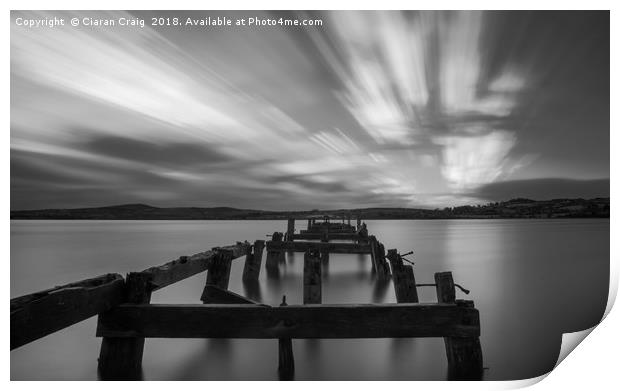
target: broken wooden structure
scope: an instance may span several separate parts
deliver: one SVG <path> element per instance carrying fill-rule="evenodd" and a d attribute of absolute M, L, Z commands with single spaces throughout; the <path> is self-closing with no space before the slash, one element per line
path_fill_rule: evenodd
<path fill-rule="evenodd" d="M 241 338 L 278 339 L 279 348 L 278 371 L 281 380 L 294 379 L 294 363 L 292 339 L 443 337 L 445 343 L 449 379 L 466 380 L 482 379 L 482 358 L 479 313 L 471 301 L 457 300 L 451 272 L 435 273 L 435 284 L 416 284 L 413 267 L 403 263 L 404 257 L 394 249 L 385 252 L 385 246 L 368 232 L 365 224 L 358 219 L 355 227 L 350 225 L 350 217 L 339 222 L 308 220 L 307 229 L 295 234 L 295 220 L 289 218 L 286 233 L 274 233 L 270 241 L 240 242 L 189 256 L 184 256 L 158 267 L 130 273 L 123 279 L 119 274 L 110 274 L 11 299 L 11 350 L 95 315 L 99 315 L 96 335 L 102 338 L 98 368 L 101 380 L 142 379 L 142 356 L 146 338 Z M 393 281 L 397 304 L 322 305 L 322 265 L 329 260 L 329 253 L 370 254 L 372 262 L 372 270 L 378 281 Z M 262 265 L 261 259 L 264 248 L 267 252 L 265 268 L 277 268 L 289 251 L 304 252 L 303 281 L 303 305 L 287 305 L 285 296 L 280 306 L 272 307 L 249 299 L 228 290 L 232 261 L 244 256 L 243 282 L 257 283 Z M 151 293 L 203 271 L 208 273 L 200 305 L 168 305 L 150 304 Z M 437 303 L 418 304 L 417 286 L 436 286 Z"/>

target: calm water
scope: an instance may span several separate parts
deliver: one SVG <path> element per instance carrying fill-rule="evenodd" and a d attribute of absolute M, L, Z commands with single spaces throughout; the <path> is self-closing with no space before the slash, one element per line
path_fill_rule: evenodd
<path fill-rule="evenodd" d="M 417 283 L 432 283 L 434 271 L 452 271 L 456 282 L 471 290 L 468 297 L 457 291 L 457 297 L 473 299 L 481 315 L 481 342 L 484 356 L 485 380 L 521 379 L 542 375 L 554 366 L 560 349 L 561 334 L 591 327 L 600 320 L 606 304 L 609 279 L 609 219 L 596 220 L 498 220 L 368 221 L 368 230 L 389 248 L 397 248 L 402 253 L 413 249 Z M 176 258 L 240 240 L 265 239 L 265 234 L 286 230 L 286 221 L 11 221 L 11 297 L 104 273 L 138 271 Z M 364 340 L 293 340 L 297 379 L 346 380 L 440 380 L 446 378 L 446 358 L 442 339 L 368 339 Z M 277 380 L 277 340 L 258 340 L 147 339 L 143 362 L 145 380 Z M 100 339 L 94 337 L 96 320 L 92 318 L 11 352 L 11 379 L 59 379 L 95 380 Z M 395 302 L 393 285 L 377 286 L 371 276 L 369 256 L 332 254 L 323 285 L 323 303 Z M 287 257 L 279 279 L 269 278 L 262 267 L 259 292 L 247 292 L 241 282 L 243 258 L 234 261 L 229 289 L 241 294 L 258 296 L 262 302 L 277 306 L 285 293 L 289 304 L 302 304 L 303 253 Z M 153 303 L 198 303 L 206 277 L 203 273 L 155 293 L 152 298 Z M 420 302 L 436 302 L 434 288 L 420 287 Z"/>

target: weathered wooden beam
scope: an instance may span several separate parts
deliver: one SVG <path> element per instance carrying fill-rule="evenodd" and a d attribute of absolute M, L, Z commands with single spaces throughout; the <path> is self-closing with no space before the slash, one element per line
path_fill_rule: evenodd
<path fill-rule="evenodd" d="M 222 289 L 214 285 L 206 285 L 201 296 L 201 300 L 203 303 L 220 304 L 250 304 L 261 305 L 261 303 L 256 302 L 245 297 L 237 294 L 228 290 Z"/>
<path fill-rule="evenodd" d="M 478 335 L 465 337 L 449 336 L 444 337 L 446 352 L 448 363 L 448 380 L 481 380 L 483 372 L 483 362 L 482 351 Z M 434 275 L 435 279 L 438 302 L 443 303 L 455 303 L 462 308 L 474 308 L 473 301 L 455 300 L 455 287 L 451 272 L 441 272 Z"/>
<path fill-rule="evenodd" d="M 356 233 L 355 228 L 351 227 L 336 227 L 324 225 L 313 225 L 311 229 L 303 230 L 299 232 L 303 234 L 306 233 L 321 233 L 327 230 L 331 233 Z"/>
<path fill-rule="evenodd" d="M 412 265 L 404 265 L 400 256 L 395 249 L 389 249 L 387 257 L 390 261 L 396 298 L 398 303 L 418 303 L 418 298 L 417 289 Z"/>
<path fill-rule="evenodd" d="M 272 251 L 276 252 L 279 251 L 284 251 L 305 252 L 310 249 L 317 249 L 331 253 L 360 254 L 370 254 L 370 245 L 367 243 L 345 243 L 307 242 L 303 241 L 289 242 L 284 242 L 266 241 L 266 247 L 268 252 Z"/>
<path fill-rule="evenodd" d="M 363 239 L 358 234 L 354 233 L 339 233 L 329 232 L 328 236 L 328 240 L 358 240 Z M 293 234 L 293 240 L 319 240 L 323 239 L 324 233 L 304 233 L 300 234 Z"/>
<path fill-rule="evenodd" d="M 124 281 L 120 274 L 107 274 L 97 277 L 72 283 L 12 299 L 10 303 L 10 350 L 14 349 L 110 309 L 123 301 Z"/>
<path fill-rule="evenodd" d="M 321 304 L 322 300 L 322 274 L 321 267 L 322 257 L 319 251 L 315 250 L 307 250 L 304 255 L 303 284 L 303 304 Z"/>
<path fill-rule="evenodd" d="M 252 251 L 247 253 L 242 277 L 243 281 L 247 282 L 250 281 L 257 281 L 259 277 L 260 273 L 261 266 L 262 260 L 262 255 L 265 244 L 265 240 L 256 240 L 252 247 Z"/>
<path fill-rule="evenodd" d="M 144 345 L 144 337 L 125 338 L 105 337 L 102 341 L 100 351 L 98 365 L 98 371 L 99 375 L 102 380 L 142 380 L 142 361 Z M 152 289 L 150 288 L 148 275 L 141 273 L 129 273 L 126 280 L 125 289 L 125 301 L 129 303 L 146 304 L 150 302 Z M 98 322 L 98 326 L 110 316 L 110 310 L 99 315 Z"/>
<path fill-rule="evenodd" d="M 238 242 L 234 245 L 221 247 L 189 256 L 184 256 L 160 266 L 146 269 L 141 272 L 147 279 L 150 289 L 153 291 L 160 289 L 189 277 L 202 272 L 208 269 L 212 263 L 218 249 L 231 251 L 233 259 L 240 257 L 247 254 L 251 245 L 247 242 Z"/>
<path fill-rule="evenodd" d="M 251 339 L 304 338 L 389 338 L 412 337 L 472 337 L 479 336 L 479 315 L 476 309 L 452 304 L 310 305 L 292 305 L 285 307 L 267 307 L 251 305 L 150 305 L 123 304 L 113 309 L 98 326 L 97 336 L 114 337 L 191 338 L 247 338 Z"/>

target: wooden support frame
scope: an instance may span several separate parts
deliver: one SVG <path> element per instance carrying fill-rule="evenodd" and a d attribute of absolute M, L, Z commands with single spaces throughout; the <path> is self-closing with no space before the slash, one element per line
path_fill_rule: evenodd
<path fill-rule="evenodd" d="M 98 372 L 101 380 L 142 380 L 142 361 L 144 345 L 144 337 L 126 338 L 105 337 L 102 341 L 100 351 L 98 365 Z M 149 276 L 142 273 L 129 273 L 126 280 L 126 286 L 125 299 L 127 303 L 145 304 L 150 302 L 151 294 L 152 291 L 149 286 Z M 98 326 L 110 316 L 110 311 L 100 314 L 98 321 Z"/>
<path fill-rule="evenodd" d="M 479 336 L 480 335 L 467 337 L 459 336 L 445 336 L 444 339 L 448 364 L 448 380 L 481 380 L 483 372 L 483 359 Z M 436 287 L 438 302 L 443 303 L 454 303 L 463 308 L 474 308 L 473 301 L 456 300 L 455 288 L 453 278 L 451 272 L 441 272 L 434 275 Z"/>
<path fill-rule="evenodd" d="M 246 242 L 239 242 L 235 245 L 217 248 L 188 257 L 183 257 L 158 267 L 149 268 L 141 272 L 128 274 L 125 285 L 125 302 L 130 303 L 142 304 L 149 303 L 152 292 L 208 269 L 215 265 L 218 270 L 211 274 L 216 276 L 221 275 L 226 271 L 216 260 L 220 254 L 224 254 L 231 260 L 246 254 L 251 246 Z M 144 345 L 144 338 L 115 338 L 103 338 L 100 351 L 98 367 L 99 376 L 104 380 L 111 379 L 139 380 L 142 376 L 142 360 Z M 98 323 L 104 322 L 110 311 L 100 314 Z M 219 284 L 223 285 L 224 278 Z"/>
<path fill-rule="evenodd" d="M 452 304 L 376 304 L 354 305 L 292 305 L 284 307 L 274 307 L 250 305 L 205 305 L 123 304 L 113 309 L 98 326 L 97 336 L 123 338 L 236 338 L 262 339 L 295 338 L 302 339 L 322 338 L 327 339 L 426 337 L 478 337 L 480 330 L 478 309 Z"/>
<path fill-rule="evenodd" d="M 322 224 L 308 218 L 308 231 L 295 235 L 294 219 L 289 218 L 286 234 L 275 232 L 271 241 L 241 242 L 190 256 L 184 256 L 160 266 L 129 274 L 125 281 L 119 274 L 110 274 L 51 289 L 11 300 L 11 350 L 99 313 L 97 336 L 102 337 L 98 369 L 102 380 L 136 380 L 142 378 L 142 361 L 145 338 L 227 338 L 278 339 L 279 362 L 278 369 L 281 380 L 292 380 L 294 376 L 292 339 L 444 337 L 448 364 L 448 375 L 450 380 L 479 380 L 482 376 L 482 357 L 479 314 L 472 301 L 456 300 L 455 285 L 450 272 L 435 273 L 435 285 L 437 292 L 438 304 L 419 304 L 413 268 L 403 264 L 403 259 L 394 249 L 388 252 L 398 304 L 342 305 L 322 305 L 322 270 L 328 266 L 329 252 L 351 254 L 371 254 L 374 270 L 380 280 L 385 281 L 390 274 L 383 245 L 373 236 L 368 236 L 366 226 L 358 217 L 357 234 L 342 215 L 342 222 L 329 223 L 329 215 Z M 260 271 L 262 252 L 267 247 L 267 269 L 283 263 L 285 251 L 304 252 L 303 306 L 287 306 L 285 297 L 279 308 L 264 305 L 228 290 L 232 260 L 246 254 L 243 276 L 244 283 L 257 284 Z M 206 285 L 200 298 L 206 305 L 150 305 L 151 292 L 208 269 Z M 329 243 L 330 240 L 353 240 L 359 243 Z M 319 239 L 323 242 L 294 241 L 295 239 Z"/>
<path fill-rule="evenodd" d="M 124 293 L 124 280 L 120 274 L 106 274 L 101 276 L 72 283 L 12 299 L 10 303 L 10 350 L 14 349 L 110 309 L 122 302 Z"/>

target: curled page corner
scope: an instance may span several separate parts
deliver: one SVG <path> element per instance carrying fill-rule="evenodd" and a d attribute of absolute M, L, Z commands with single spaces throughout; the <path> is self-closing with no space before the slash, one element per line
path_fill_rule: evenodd
<path fill-rule="evenodd" d="M 554 369 L 585 339 L 599 324 L 587 329 L 570 333 L 562 333 L 562 340 L 560 352 L 556 363 Z"/>
<path fill-rule="evenodd" d="M 618 274 L 612 261 L 610 264 L 611 269 L 610 272 L 610 283 L 606 309 L 600 321 L 595 325 L 587 329 L 570 333 L 563 333 L 561 347 L 557 362 L 554 367 L 554 369 L 590 334 L 601 322 L 603 322 L 614 306 L 618 290 Z"/>

